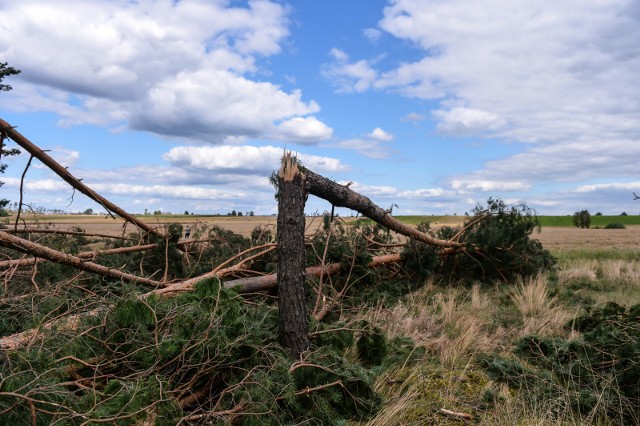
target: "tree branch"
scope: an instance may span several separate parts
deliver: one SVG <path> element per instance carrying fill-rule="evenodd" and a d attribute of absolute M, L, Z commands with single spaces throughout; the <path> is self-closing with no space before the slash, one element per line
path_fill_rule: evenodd
<path fill-rule="evenodd" d="M 111 211 L 142 229 L 146 231 L 160 236 L 163 233 L 158 228 L 154 228 L 131 215 L 116 205 L 100 195 L 87 186 L 74 176 L 65 168 L 42 150 L 13 128 L 10 124 L 0 118 L 0 128 L 5 134 L 28 152 L 47 166 L 75 189 L 84 194 L 104 207 L 106 210 Z"/>
<path fill-rule="evenodd" d="M 465 246 L 459 242 L 437 239 L 397 220 L 387 211 L 376 205 L 368 198 L 353 191 L 346 186 L 338 184 L 307 169 L 303 171 L 305 178 L 306 188 L 309 193 L 329 201 L 332 205 L 349 208 L 358 212 L 384 226 L 398 233 L 419 241 L 432 245 L 440 247 L 453 247 L 457 248 Z"/>

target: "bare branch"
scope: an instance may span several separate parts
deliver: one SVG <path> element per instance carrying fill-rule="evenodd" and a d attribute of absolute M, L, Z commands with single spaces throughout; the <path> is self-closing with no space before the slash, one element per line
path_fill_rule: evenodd
<path fill-rule="evenodd" d="M 100 195 L 87 186 L 74 176 L 64 167 L 38 147 L 17 131 L 8 123 L 0 118 L 0 131 L 2 131 L 10 138 L 57 174 L 74 188 L 84 194 L 104 207 L 107 211 L 111 211 L 142 229 L 153 234 L 162 235 L 160 229 L 152 227 L 131 215 L 116 205 Z"/>

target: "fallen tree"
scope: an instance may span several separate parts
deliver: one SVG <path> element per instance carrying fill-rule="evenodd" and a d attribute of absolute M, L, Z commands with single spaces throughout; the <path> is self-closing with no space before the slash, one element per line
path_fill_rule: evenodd
<path fill-rule="evenodd" d="M 103 311 L 102 308 L 90 311 L 68 316 L 43 325 L 41 330 L 35 329 L 29 330 L 0 338 L 0 349 L 7 351 L 13 350 L 42 336 L 42 330 L 47 330 L 54 328 L 69 330 L 78 326 L 82 318 L 94 316 Z M 236 272 L 241 268 L 235 267 L 217 269 L 215 273 L 208 273 L 201 276 L 180 282 L 171 284 L 166 287 L 156 289 L 141 295 L 141 299 L 157 296 L 163 298 L 171 298 L 183 293 L 193 291 L 197 283 L 207 279 L 222 277 L 230 272 Z M 240 294 L 244 294 L 270 291 L 277 288 L 278 280 L 277 274 L 266 275 L 230 280 L 223 283 L 224 288 L 233 289 Z M 304 273 L 308 277 L 319 277 L 323 275 L 335 275 L 345 266 L 339 263 L 334 263 L 306 268 Z M 401 254 L 391 254 L 376 257 L 370 262 L 369 267 L 373 268 L 388 264 L 402 262 Z"/>
<path fill-rule="evenodd" d="M 157 228 L 152 227 L 138 219 L 96 192 L 70 173 L 67 169 L 56 161 L 45 152 L 21 134 L 12 126 L 4 120 L 0 119 L 0 132 L 7 136 L 28 152 L 35 158 L 39 160 L 53 171 L 76 190 L 84 194 L 104 207 L 106 210 L 114 213 L 143 230 L 150 233 L 160 235 L 161 231 Z"/>
<path fill-rule="evenodd" d="M 82 270 L 98 274 L 107 277 L 125 281 L 139 283 L 156 287 L 164 285 L 157 281 L 123 272 L 116 269 L 109 268 L 86 260 L 77 256 L 72 256 L 22 238 L 0 231 L 0 245 L 13 249 L 20 252 Z"/>
<path fill-rule="evenodd" d="M 461 248 L 465 245 L 456 241 L 439 239 L 420 231 L 413 227 L 402 223 L 392 216 L 390 211 L 383 209 L 375 204 L 368 198 L 352 190 L 346 185 L 341 185 L 309 170 L 305 168 L 301 172 L 304 177 L 304 182 L 306 190 L 311 194 L 329 201 L 333 205 L 339 207 L 345 207 L 356 211 L 391 230 L 416 240 L 431 245 L 444 248 Z"/>

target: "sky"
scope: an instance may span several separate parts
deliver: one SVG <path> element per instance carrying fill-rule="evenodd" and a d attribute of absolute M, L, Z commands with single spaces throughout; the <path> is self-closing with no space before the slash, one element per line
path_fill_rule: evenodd
<path fill-rule="evenodd" d="M 640 201 L 633 201 L 633 192 L 640 194 L 640 1 L 636 0 L 324 0 L 320 1 L 128 0 L 0 0 L 0 59 L 23 72 L 5 80 L 14 90 L 0 93 L 0 116 L 96 191 L 132 214 L 147 211 L 206 214 L 236 211 L 270 215 L 278 210 L 269 179 L 285 150 L 295 152 L 307 168 L 352 188 L 398 215 L 464 214 L 493 196 L 511 204 L 523 201 L 542 215 L 565 215 L 584 209 L 605 214 L 640 214 Z M 36 160 L 25 174 L 24 202 L 32 206 L 69 211 L 104 210 L 74 190 Z M 0 196 L 18 202 L 20 183 L 29 155 L 2 158 L 8 164 Z M 332 208 L 326 201 L 309 196 L 307 213 L 321 213 Z"/>

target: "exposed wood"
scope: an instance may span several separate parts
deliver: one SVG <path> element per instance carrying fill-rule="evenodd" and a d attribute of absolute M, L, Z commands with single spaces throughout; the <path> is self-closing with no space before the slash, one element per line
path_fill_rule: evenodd
<path fill-rule="evenodd" d="M 22 332 L 0 338 L 0 350 L 11 351 L 40 338 L 44 330 L 49 330 L 54 329 L 71 331 L 75 330 L 79 326 L 81 319 L 95 316 L 107 309 L 105 307 L 100 308 L 78 314 L 66 316 L 42 325 L 41 327 L 27 330 Z"/>
<path fill-rule="evenodd" d="M 329 201 L 332 205 L 340 207 L 346 207 L 356 211 L 384 226 L 398 233 L 419 241 L 432 245 L 440 247 L 445 247 L 460 248 L 465 246 L 457 241 L 442 240 L 437 239 L 395 219 L 388 211 L 383 209 L 375 204 L 368 198 L 348 188 L 348 186 L 341 185 L 311 171 L 305 168 L 304 173 L 306 189 L 311 194 Z"/>
<path fill-rule="evenodd" d="M 106 210 L 114 213 L 137 226 L 147 232 L 159 235 L 163 233 L 160 229 L 152 227 L 131 215 L 116 205 L 100 195 L 83 183 L 79 179 L 74 176 L 63 166 L 56 161 L 45 152 L 22 135 L 15 128 L 5 121 L 0 118 L 0 130 L 33 156 L 39 160 L 57 174 L 75 189 L 84 194 L 104 207 Z"/>
<path fill-rule="evenodd" d="M 101 255 L 117 254 L 141 251 L 152 249 L 156 247 L 156 244 L 146 244 L 148 245 L 130 246 L 104 250 L 100 250 L 81 252 L 76 254 L 77 257 L 84 259 L 94 258 Z M 0 268 L 10 267 L 15 265 L 26 266 L 34 264 L 38 258 L 32 257 L 33 258 L 11 260 L 5 261 L 0 261 Z"/>
<path fill-rule="evenodd" d="M 277 266 L 279 322 L 279 333 L 280 343 L 287 348 L 294 358 L 298 358 L 300 354 L 308 350 L 310 345 L 309 336 L 308 316 L 305 293 L 305 219 L 304 212 L 306 196 L 303 177 L 297 165 L 297 159 L 289 153 L 282 158 L 282 165 L 278 174 L 278 203 L 277 236 L 278 266 Z"/>
<path fill-rule="evenodd" d="M 268 291 L 277 287 L 277 274 L 269 274 L 271 275 L 243 278 L 224 282 L 224 287 L 236 289 L 240 294 Z M 305 274 L 308 277 L 318 277 L 322 274 L 327 275 L 333 275 L 339 272 L 343 266 L 339 263 L 334 263 L 323 266 L 306 267 Z M 398 253 L 374 257 L 368 266 L 373 268 L 387 264 L 402 262 L 401 255 Z"/>
<path fill-rule="evenodd" d="M 134 282 L 148 285 L 156 287 L 162 285 L 158 282 L 147 278 L 134 275 L 93 263 L 76 256 L 69 255 L 25 239 L 0 231 L 0 245 L 37 257 L 100 275 L 129 282 Z"/>
<path fill-rule="evenodd" d="M 28 228 L 10 229 L 6 229 L 0 228 L 0 230 L 9 233 L 21 233 L 44 234 L 74 235 L 80 236 L 89 237 L 95 237 L 115 239 L 124 240 L 131 240 L 131 238 L 106 234 L 94 233 L 90 234 L 83 232 L 52 229 Z"/>
<path fill-rule="evenodd" d="M 473 421 L 475 419 L 474 416 L 469 414 L 460 412 L 456 412 L 443 408 L 442 408 L 438 411 L 442 414 L 461 420 Z"/>

